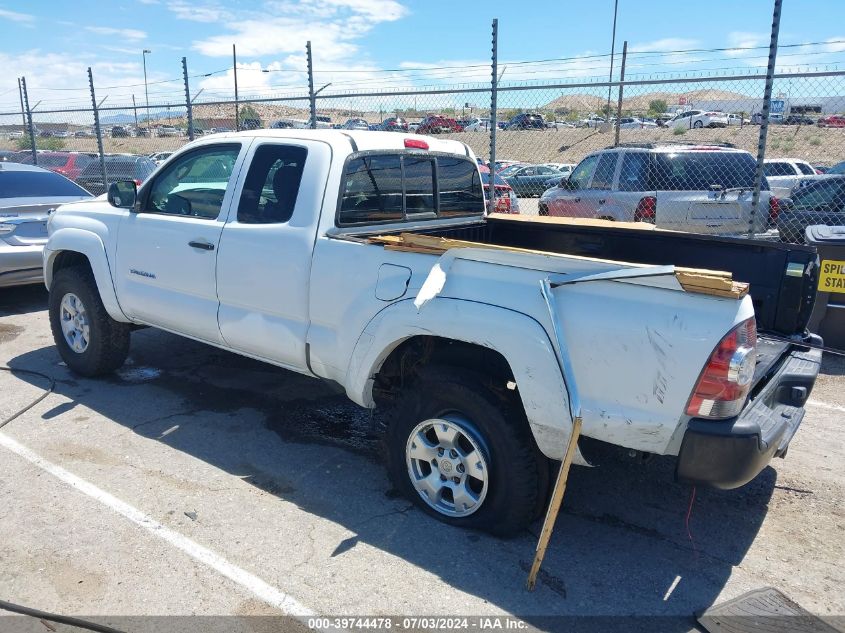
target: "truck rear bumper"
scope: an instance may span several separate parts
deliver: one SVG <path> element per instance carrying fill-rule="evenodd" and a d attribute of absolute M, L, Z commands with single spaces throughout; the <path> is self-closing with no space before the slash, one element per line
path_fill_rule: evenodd
<path fill-rule="evenodd" d="M 677 460 L 676 477 L 679 481 L 725 489 L 737 488 L 750 481 L 766 467 L 773 457 L 784 455 L 804 416 L 803 406 L 809 396 L 820 368 L 822 353 L 819 349 L 794 349 L 767 383 L 749 402 L 741 414 L 728 420 L 718 421 L 694 418 L 688 424 Z M 820 337 L 813 337 L 815 343 L 821 343 Z"/>

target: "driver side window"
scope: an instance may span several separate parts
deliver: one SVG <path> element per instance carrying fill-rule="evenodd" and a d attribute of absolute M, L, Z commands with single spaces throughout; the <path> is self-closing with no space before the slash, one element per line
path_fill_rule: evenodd
<path fill-rule="evenodd" d="M 573 189 L 586 189 L 590 183 L 596 164 L 599 159 L 599 155 L 592 155 L 584 159 L 575 167 L 570 176 L 569 179 Z"/>
<path fill-rule="evenodd" d="M 227 144 L 203 147 L 181 156 L 160 173 L 151 184 L 150 192 L 143 210 L 147 212 L 211 219 L 215 219 L 219 216 L 226 190 L 232 177 L 233 168 L 241 148 L 240 144 Z"/>

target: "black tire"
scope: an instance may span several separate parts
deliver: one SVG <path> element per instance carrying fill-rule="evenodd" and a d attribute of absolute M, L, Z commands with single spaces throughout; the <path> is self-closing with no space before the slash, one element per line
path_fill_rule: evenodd
<path fill-rule="evenodd" d="M 541 216 L 547 216 L 549 215 L 549 211 L 547 206 L 539 203 L 538 208 L 538 215 Z"/>
<path fill-rule="evenodd" d="M 62 269 L 55 273 L 50 289 L 49 298 L 49 318 L 54 341 L 60 356 L 71 370 L 83 376 L 91 377 L 110 373 L 122 366 L 128 356 L 130 340 L 130 325 L 113 320 L 108 314 L 102 302 L 91 270 L 86 267 L 76 266 Z M 61 305 L 63 298 L 69 293 L 75 294 L 84 306 L 89 328 L 89 339 L 86 348 L 81 352 L 74 351 L 65 338 L 61 324 Z"/>
<path fill-rule="evenodd" d="M 693 128 L 697 129 L 701 129 L 703 126 L 703 122 L 699 120 L 700 121 L 695 121 L 693 125 Z"/>
<path fill-rule="evenodd" d="M 538 450 L 520 405 L 497 394 L 488 386 L 491 381 L 469 370 L 447 366 L 432 365 L 422 370 L 419 375 L 399 396 L 386 436 L 388 469 L 394 485 L 425 512 L 446 523 L 460 527 L 482 530 L 503 537 L 515 536 L 542 513 L 547 499 L 549 480 L 549 461 Z M 466 420 L 477 434 L 489 464 L 486 495 L 475 512 L 464 517 L 452 517 L 433 508 L 420 496 L 413 484 L 406 461 L 406 446 L 413 431 L 420 422 L 441 416 L 451 416 Z"/>

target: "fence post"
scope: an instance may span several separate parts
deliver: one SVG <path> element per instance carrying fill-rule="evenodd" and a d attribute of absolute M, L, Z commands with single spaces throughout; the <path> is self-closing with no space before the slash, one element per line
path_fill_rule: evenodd
<path fill-rule="evenodd" d="M 108 191 L 108 183 L 105 166 L 102 133 L 100 122 L 93 81 L 92 69 L 88 66 L 88 74 L 94 120 L 95 130 L 98 145 L 98 149 L 101 173 L 105 190 Z"/>
<path fill-rule="evenodd" d="M 37 150 L 35 132 L 32 116 L 32 112 L 29 105 L 28 95 L 25 77 L 21 77 L 21 83 L 27 119 L 30 139 L 31 149 L 33 160 L 33 164 L 37 166 L 38 163 L 37 158 Z"/>
<path fill-rule="evenodd" d="M 310 107 L 310 127 L 315 130 L 317 126 L 316 115 L 316 95 L 314 91 L 313 61 L 312 56 L 311 41 L 307 41 L 306 46 L 309 95 Z"/>
<path fill-rule="evenodd" d="M 190 97 L 189 82 L 188 77 L 186 57 L 182 57 L 182 64 L 184 84 L 186 103 L 187 114 L 188 136 L 190 141 L 194 141 L 194 135 L 192 111 L 192 105 Z"/>
<path fill-rule="evenodd" d="M 237 69 L 236 44 L 235 46 L 234 42 L 232 46 L 233 54 L 234 87 L 235 113 L 235 125 L 236 131 L 240 131 L 239 118 L 239 101 L 238 92 Z"/>
<path fill-rule="evenodd" d="M 749 238 L 753 236 L 755 225 L 755 217 L 759 206 L 760 194 L 764 172 L 764 164 L 766 149 L 773 80 L 776 64 L 782 0 L 774 0 L 773 18 L 770 41 L 767 71 L 764 92 L 761 123 L 759 134 L 755 177 L 748 231 Z"/>
<path fill-rule="evenodd" d="M 133 109 L 136 133 L 136 135 L 139 128 L 137 112 L 137 108 L 134 94 L 132 94 Z"/>
<path fill-rule="evenodd" d="M 22 118 L 22 134 L 25 134 L 27 129 L 27 124 L 26 113 L 24 105 L 23 93 L 21 85 L 21 80 L 22 79 L 18 78 L 18 84 L 20 101 Z"/>
<path fill-rule="evenodd" d="M 498 30 L 498 19 L 493 19 L 492 24 L 492 48 L 491 71 L 491 94 L 490 117 L 490 135 L 489 166 L 490 170 L 488 204 L 490 213 L 495 212 L 495 173 L 497 118 L 497 95 L 498 73 L 498 52 L 497 48 Z"/>
<path fill-rule="evenodd" d="M 615 127 L 615 131 L 614 146 L 618 146 L 620 138 L 620 126 L 622 113 L 623 97 L 623 93 L 627 50 L 627 40 L 623 42 L 623 47 L 620 74 L 620 82 L 618 92 L 617 115 Z"/>

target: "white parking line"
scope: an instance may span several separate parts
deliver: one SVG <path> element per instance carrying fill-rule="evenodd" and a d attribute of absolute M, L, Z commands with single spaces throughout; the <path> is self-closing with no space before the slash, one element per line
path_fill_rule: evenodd
<path fill-rule="evenodd" d="M 840 412 L 845 413 L 845 407 L 841 406 L 834 405 L 819 401 L 811 399 L 807 401 L 807 404 L 811 406 Z"/>
<path fill-rule="evenodd" d="M 233 564 L 217 554 L 188 538 L 164 526 L 148 515 L 57 465 L 45 459 L 30 449 L 5 434 L 0 433 L 0 445 L 79 491 L 111 509 L 155 536 L 171 544 L 192 558 L 218 572 L 268 604 L 280 610 L 283 614 L 293 616 L 301 619 L 313 616 L 314 612 L 289 595 L 273 587 L 256 576 Z"/>

